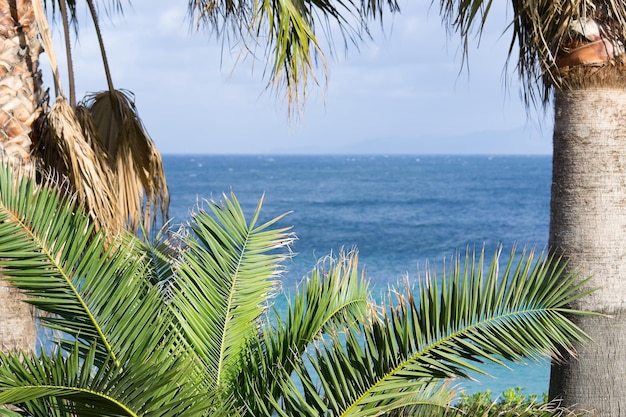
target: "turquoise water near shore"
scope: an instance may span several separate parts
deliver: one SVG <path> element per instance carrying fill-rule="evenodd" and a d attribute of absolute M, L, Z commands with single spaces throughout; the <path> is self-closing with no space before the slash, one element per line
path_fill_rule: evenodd
<path fill-rule="evenodd" d="M 170 214 L 176 223 L 185 221 L 204 199 L 217 199 L 232 190 L 248 214 L 252 213 L 260 197 L 264 195 L 263 219 L 269 219 L 285 212 L 292 212 L 279 224 L 292 227 L 298 238 L 293 248 L 297 255 L 285 266 L 289 269 L 284 276 L 284 289 L 288 294 L 314 265 L 316 260 L 343 247 L 359 249 L 361 263 L 375 289 L 383 290 L 408 276 L 414 280 L 427 265 L 440 270 L 444 261 L 467 249 L 479 250 L 484 246 L 487 254 L 492 254 L 500 244 L 505 255 L 513 246 L 545 248 L 548 236 L 551 160 L 549 156 L 346 156 L 242 156 L 164 155 L 164 164 L 171 195 Z M 463 382 L 462 386 L 469 392 L 488 389 L 497 394 L 509 387 L 521 386 L 528 393 L 542 394 L 548 387 L 549 364 L 543 362 L 524 365 L 512 364 L 510 370 L 491 366 L 485 368 L 493 377 L 479 377 L 479 382 Z"/>

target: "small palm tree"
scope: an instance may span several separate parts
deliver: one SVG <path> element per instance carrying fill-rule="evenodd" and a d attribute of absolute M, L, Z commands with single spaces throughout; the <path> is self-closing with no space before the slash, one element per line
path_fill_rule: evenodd
<path fill-rule="evenodd" d="M 446 381 L 480 370 L 479 364 L 553 355 L 587 339 L 564 315 L 567 303 L 581 296 L 575 275 L 564 276 L 558 262 L 528 252 L 514 262 L 514 255 L 500 271 L 497 254 L 487 270 L 482 256 L 459 259 L 443 277 L 427 276 L 414 289 L 407 286 L 390 293 L 388 301 L 379 305 L 372 299 L 365 277 L 358 270 L 356 250 L 323 259 L 297 289 L 284 317 L 270 305 L 278 293 L 281 262 L 289 256 L 288 247 L 294 237 L 288 228 L 276 227 L 281 217 L 259 223 L 261 202 L 248 221 L 234 195 L 208 204 L 207 211 L 199 211 L 182 231 L 147 243 L 130 233 L 108 238 L 103 229 L 96 230 L 77 202 L 50 185 L 39 185 L 27 178 L 14 179 L 11 168 L 0 167 L 0 265 L 11 284 L 24 291 L 45 327 L 53 331 L 52 348 L 44 346 L 38 355 L 28 352 L 0 354 L 0 404 L 11 404 L 19 411 L 0 410 L 0 415 L 169 416 L 189 415 L 310 416 L 371 416 L 406 408 L 421 412 L 446 410 L 454 393 Z"/>

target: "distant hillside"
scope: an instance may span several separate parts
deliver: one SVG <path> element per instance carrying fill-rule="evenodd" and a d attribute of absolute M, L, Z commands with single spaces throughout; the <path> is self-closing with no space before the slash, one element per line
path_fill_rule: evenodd
<path fill-rule="evenodd" d="M 464 135 L 440 137 L 420 137 L 418 132 L 413 139 L 401 138 L 377 139 L 358 142 L 336 149 L 336 153 L 359 154 L 395 154 L 399 153 L 424 154 L 551 154 L 551 132 L 541 133 L 529 128 L 506 131 L 494 131 L 476 132 Z"/>

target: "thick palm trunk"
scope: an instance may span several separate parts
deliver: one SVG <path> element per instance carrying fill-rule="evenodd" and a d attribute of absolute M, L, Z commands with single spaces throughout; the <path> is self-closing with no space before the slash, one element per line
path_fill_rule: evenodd
<path fill-rule="evenodd" d="M 40 113 L 40 100 L 41 83 L 38 71 L 38 59 L 41 49 L 37 34 L 31 0 L 0 0 L 0 158 L 8 160 L 16 166 L 30 164 L 31 140 L 30 136 L 33 123 Z M 0 278 L 0 349 L 4 351 L 30 349 L 34 348 L 35 336 L 35 324 L 31 308 L 21 301 L 21 295 Z"/>
<path fill-rule="evenodd" d="M 599 287 L 598 291 L 582 299 L 573 307 L 607 314 L 613 317 L 577 317 L 575 320 L 595 341 L 579 349 L 578 358 L 567 357 L 563 364 L 553 364 L 551 377 L 550 394 L 552 398 L 562 398 L 565 405 L 597 410 L 599 415 L 615 417 L 626 414 L 626 132 L 626 91 L 622 88 L 582 89 L 555 93 L 555 109 L 554 144 L 550 231 L 550 247 L 569 258 L 571 269 L 580 270 L 583 276 L 593 276 L 590 286 Z"/>

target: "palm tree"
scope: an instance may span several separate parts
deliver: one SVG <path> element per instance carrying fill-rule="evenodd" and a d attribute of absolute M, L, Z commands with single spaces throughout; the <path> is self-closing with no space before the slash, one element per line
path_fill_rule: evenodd
<path fill-rule="evenodd" d="M 626 297 L 626 266 L 622 260 L 626 249 L 626 214 L 623 209 L 625 198 L 626 154 L 624 150 L 626 126 L 623 116 L 626 112 L 626 71 L 624 51 L 626 40 L 626 2 L 606 0 L 546 0 L 534 1 L 512 0 L 512 36 L 510 56 L 518 49 L 516 68 L 523 82 L 523 89 L 528 105 L 554 103 L 553 168 L 549 244 L 552 251 L 569 258 L 569 267 L 594 277 L 585 288 L 600 287 L 598 291 L 573 303 L 571 307 L 595 311 L 613 317 L 609 319 L 597 316 L 577 317 L 574 321 L 592 336 L 595 342 L 581 350 L 578 356 L 552 366 L 550 396 L 564 400 L 564 405 L 576 405 L 596 409 L 600 415 L 615 416 L 624 415 L 626 408 L 626 353 L 621 344 L 626 338 L 626 312 L 623 301 Z M 461 34 L 466 46 L 475 28 L 480 32 L 493 2 L 489 0 L 456 1 L 440 0 L 441 13 L 449 27 Z"/>
<path fill-rule="evenodd" d="M 289 228 L 277 227 L 282 216 L 261 223 L 261 202 L 248 220 L 234 196 L 207 203 L 207 211 L 199 210 L 187 228 L 149 244 L 128 231 L 115 237 L 110 244 L 104 229 L 96 231 L 93 220 L 80 209 L 75 198 L 62 194 L 55 185 L 39 185 L 31 178 L 16 179 L 8 166 L 0 166 L 0 264 L 10 282 L 27 294 L 29 303 L 36 308 L 44 326 L 53 332 L 53 347 L 43 346 L 38 355 L 32 352 L 0 354 L 0 404 L 11 404 L 24 415 L 108 415 L 317 416 L 374 416 L 397 410 L 425 414 L 446 411 L 454 394 L 448 381 L 479 371 L 482 362 L 532 359 L 569 350 L 588 338 L 564 315 L 573 312 L 564 306 L 588 294 L 580 291 L 584 283 L 551 258 L 525 253 L 511 257 L 501 270 L 497 252 L 488 268 L 482 256 L 461 258 L 439 278 L 429 274 L 414 288 L 405 286 L 389 294 L 388 302 L 379 305 L 370 294 L 365 276 L 359 272 L 356 250 L 323 259 L 297 290 L 285 317 L 270 306 L 277 294 L 282 263 L 289 255 L 288 247 L 294 237 Z"/>

